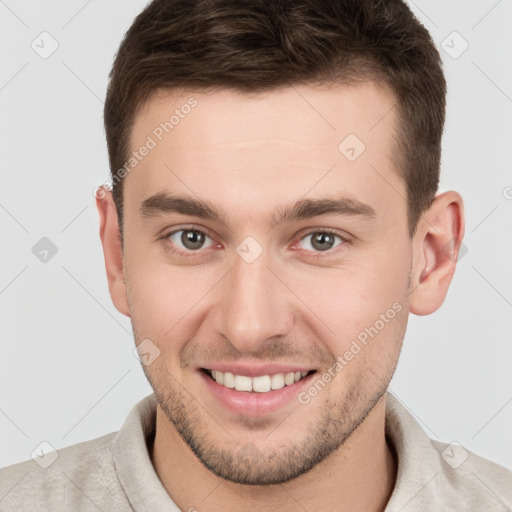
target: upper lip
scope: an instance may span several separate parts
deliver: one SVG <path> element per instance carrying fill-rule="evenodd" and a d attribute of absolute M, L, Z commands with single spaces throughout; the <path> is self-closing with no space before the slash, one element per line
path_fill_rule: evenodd
<path fill-rule="evenodd" d="M 254 377 L 266 375 L 271 375 L 281 373 L 285 374 L 290 373 L 309 371 L 314 370 L 310 366 L 293 364 L 288 364 L 268 363 L 264 364 L 224 363 L 213 363 L 202 366 L 203 369 L 219 371 L 224 373 L 226 372 L 230 372 L 236 375 Z"/>

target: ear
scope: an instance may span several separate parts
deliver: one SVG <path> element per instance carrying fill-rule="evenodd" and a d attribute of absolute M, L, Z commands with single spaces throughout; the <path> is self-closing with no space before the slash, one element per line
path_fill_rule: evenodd
<path fill-rule="evenodd" d="M 96 205 L 99 213 L 100 225 L 100 236 L 103 248 L 106 270 L 110 294 L 114 305 L 118 311 L 127 316 L 130 316 L 126 290 L 126 284 L 124 279 L 123 252 L 116 208 L 112 193 L 105 185 L 97 189 L 95 194 L 96 198 Z"/>
<path fill-rule="evenodd" d="M 449 191 L 437 195 L 431 206 L 422 216 L 419 222 L 418 229 L 413 241 L 413 268 L 412 273 L 410 311 L 417 315 L 427 315 L 433 313 L 443 304 L 450 284 L 454 274 L 465 228 L 463 198 L 456 191 Z"/>

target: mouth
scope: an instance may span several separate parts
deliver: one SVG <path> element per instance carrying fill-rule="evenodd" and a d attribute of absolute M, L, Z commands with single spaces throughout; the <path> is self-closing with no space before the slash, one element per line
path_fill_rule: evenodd
<path fill-rule="evenodd" d="M 254 418 L 262 417 L 274 413 L 284 414 L 286 408 L 295 407 L 304 407 L 297 399 L 299 394 L 310 382 L 317 370 L 307 370 L 295 368 L 296 371 L 277 372 L 265 373 L 259 370 L 250 370 L 241 368 L 237 373 L 207 368 L 200 368 L 198 373 L 201 377 L 204 396 L 210 396 L 222 411 L 236 415 Z M 242 373 L 254 373 L 250 376 Z"/>
<path fill-rule="evenodd" d="M 305 379 L 316 372 L 316 370 L 288 372 L 284 373 L 275 373 L 255 376 L 239 375 L 228 371 L 224 372 L 212 369 L 201 368 L 202 372 L 218 385 L 231 390 L 248 393 L 271 393 L 293 385 Z"/>

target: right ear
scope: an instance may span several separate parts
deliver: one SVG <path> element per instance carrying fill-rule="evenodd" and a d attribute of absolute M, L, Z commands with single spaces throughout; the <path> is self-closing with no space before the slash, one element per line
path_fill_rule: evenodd
<path fill-rule="evenodd" d="M 95 193 L 96 199 L 96 205 L 99 213 L 100 223 L 100 237 L 102 243 L 107 276 L 110 294 L 114 305 L 119 312 L 129 317 L 130 313 L 127 297 L 126 285 L 124 277 L 123 254 L 117 211 L 111 190 L 104 185 L 97 188 Z"/>

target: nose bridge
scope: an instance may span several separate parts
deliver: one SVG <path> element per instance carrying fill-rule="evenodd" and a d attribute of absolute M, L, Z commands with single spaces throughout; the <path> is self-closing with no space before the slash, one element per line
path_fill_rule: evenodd
<path fill-rule="evenodd" d="M 235 256 L 233 267 L 222 287 L 218 312 L 216 330 L 241 352 L 256 352 L 262 349 L 265 344 L 270 338 L 287 335 L 291 329 L 293 318 L 292 304 L 288 300 L 285 286 L 268 267 L 272 265 L 264 251 L 253 260 L 255 247 L 240 245 Z"/>

